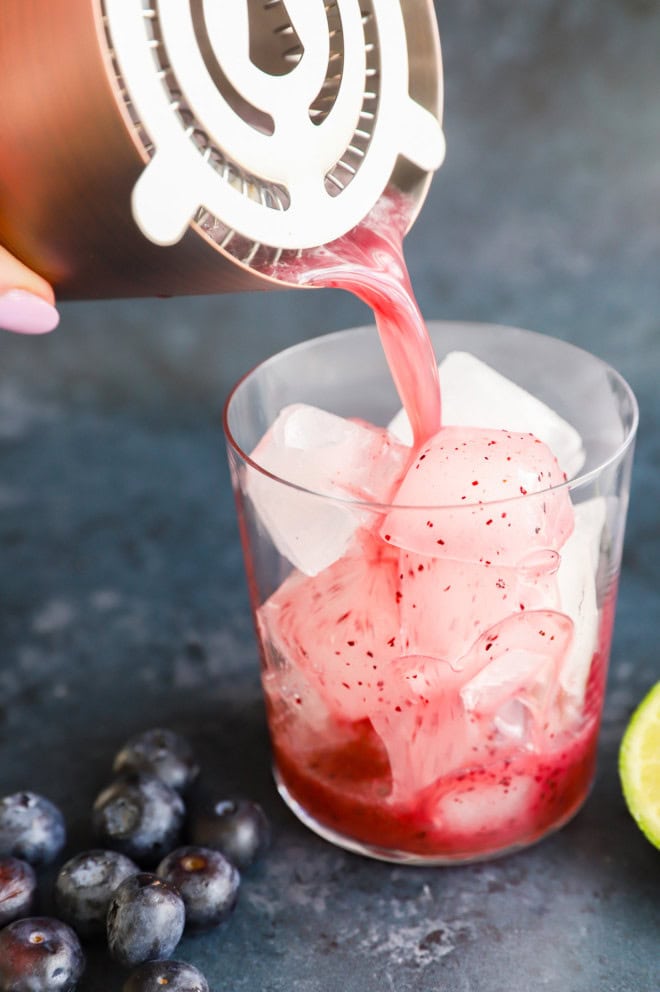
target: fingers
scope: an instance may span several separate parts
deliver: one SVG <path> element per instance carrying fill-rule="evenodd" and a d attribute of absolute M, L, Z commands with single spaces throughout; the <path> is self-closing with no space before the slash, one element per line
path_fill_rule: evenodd
<path fill-rule="evenodd" d="M 55 299 L 53 289 L 47 281 L 35 273 L 9 253 L 6 249 L 0 247 L 0 328 L 21 333 L 34 334 L 45 333 L 55 328 L 59 321 L 59 315 L 55 307 Z"/>

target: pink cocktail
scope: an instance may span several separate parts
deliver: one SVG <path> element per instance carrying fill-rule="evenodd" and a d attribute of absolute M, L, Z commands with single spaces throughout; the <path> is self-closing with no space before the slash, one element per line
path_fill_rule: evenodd
<path fill-rule="evenodd" d="M 278 787 L 294 812 L 317 832 L 343 846 L 384 859 L 444 864 L 487 857 L 530 844 L 567 821 L 583 803 L 593 778 L 616 596 L 637 413 L 631 391 L 616 373 L 593 356 L 546 336 L 485 325 L 431 323 L 429 348 L 440 368 L 442 418 L 430 387 L 410 417 L 414 377 L 394 379 L 374 327 L 358 329 L 308 341 L 263 363 L 237 385 L 226 406 L 226 432 L 251 598 L 262 656 L 264 686 Z"/>

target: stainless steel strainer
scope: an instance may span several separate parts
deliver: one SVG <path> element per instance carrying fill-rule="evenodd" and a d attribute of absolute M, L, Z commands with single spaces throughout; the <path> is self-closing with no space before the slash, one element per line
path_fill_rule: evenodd
<path fill-rule="evenodd" d="M 440 53 L 432 0 L 57 0 L 4 0 L 0 31 L 0 92 L 7 115 L 0 152 L 0 241 L 54 282 L 61 297 L 80 297 L 193 293 L 287 285 L 277 275 L 279 261 L 339 238 L 362 220 L 391 183 L 410 195 L 410 224 L 422 202 L 432 173 L 444 156 Z"/>

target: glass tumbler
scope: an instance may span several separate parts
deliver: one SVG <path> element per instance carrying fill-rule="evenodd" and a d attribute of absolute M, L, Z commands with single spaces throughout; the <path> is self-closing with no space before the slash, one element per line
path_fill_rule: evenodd
<path fill-rule="evenodd" d="M 530 845 L 564 824 L 581 808 L 594 776 L 598 733 L 606 681 L 638 415 L 635 397 L 621 376 L 601 360 L 567 343 L 529 331 L 484 324 L 430 322 L 429 329 L 441 371 L 444 428 L 420 450 L 413 450 L 375 327 L 358 328 L 308 340 L 265 361 L 238 382 L 227 400 L 224 425 L 250 596 L 261 657 L 264 693 L 278 790 L 296 815 L 321 836 L 349 850 L 385 860 L 421 864 L 452 864 L 489 858 Z"/>

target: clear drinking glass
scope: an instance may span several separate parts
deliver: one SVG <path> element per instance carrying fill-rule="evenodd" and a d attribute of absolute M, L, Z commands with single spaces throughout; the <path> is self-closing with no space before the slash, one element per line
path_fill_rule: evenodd
<path fill-rule="evenodd" d="M 318 431 L 314 423 L 290 421 L 287 440 L 295 482 L 260 467 L 261 440 L 284 408 L 305 403 L 360 424 L 389 425 L 400 405 L 374 327 L 358 328 L 306 341 L 263 362 L 236 385 L 225 406 L 225 431 L 250 595 L 262 660 L 263 685 L 279 792 L 298 817 L 321 836 L 348 849 L 377 858 L 408 863 L 445 864 L 479 860 L 527 846 L 565 824 L 583 804 L 592 782 L 614 616 L 637 419 L 636 398 L 619 374 L 596 357 L 547 335 L 490 325 L 432 322 L 429 327 L 438 362 L 448 353 L 470 353 L 545 405 L 503 386 L 497 376 L 461 375 L 461 354 L 453 380 L 444 390 L 449 437 L 452 411 L 473 427 L 505 427 L 525 445 L 527 431 L 544 438 L 563 468 L 554 478 L 534 461 L 536 492 L 522 484 L 514 463 L 515 494 L 477 500 L 467 492 L 446 502 L 373 501 L 381 465 L 408 464 L 409 451 L 370 436 L 364 450 L 333 420 L 320 448 L 307 446 L 305 431 Z M 441 487 L 489 471 L 493 440 L 480 439 L 455 463 L 460 443 L 452 445 Z"/>

